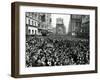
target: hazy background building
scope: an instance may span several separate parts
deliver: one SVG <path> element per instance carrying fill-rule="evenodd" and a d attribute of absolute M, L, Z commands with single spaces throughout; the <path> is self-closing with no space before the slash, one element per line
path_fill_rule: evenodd
<path fill-rule="evenodd" d="M 70 14 L 51 14 L 52 21 L 51 24 L 54 29 L 56 29 L 57 23 L 57 18 L 59 18 L 63 19 L 63 23 L 65 27 L 66 31 L 66 35 L 68 32 L 69 24 L 70 18 Z"/>
<path fill-rule="evenodd" d="M 56 21 L 56 34 L 61 35 L 65 35 L 66 33 L 66 29 L 62 18 L 57 18 Z"/>

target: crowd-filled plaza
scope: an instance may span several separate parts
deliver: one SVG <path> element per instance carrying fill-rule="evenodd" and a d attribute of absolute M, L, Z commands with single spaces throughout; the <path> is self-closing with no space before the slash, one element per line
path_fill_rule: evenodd
<path fill-rule="evenodd" d="M 89 41 L 90 40 L 86 39 L 70 38 L 66 36 L 65 38 L 64 36 L 60 38 L 60 36 L 57 37 L 56 35 L 56 37 L 52 36 L 27 36 L 26 39 L 26 67 L 30 67 L 43 66 L 55 66 L 70 65 L 76 65 L 89 64 L 90 59 L 89 58 L 90 53 L 89 52 Z"/>

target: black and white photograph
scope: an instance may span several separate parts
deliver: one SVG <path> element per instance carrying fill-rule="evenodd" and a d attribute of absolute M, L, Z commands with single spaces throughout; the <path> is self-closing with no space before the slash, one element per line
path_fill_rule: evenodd
<path fill-rule="evenodd" d="M 89 44 L 90 44 L 89 40 L 90 26 L 90 17 L 89 15 L 71 14 L 62 14 L 48 13 L 30 12 L 26 12 L 25 15 L 26 35 L 25 33 L 26 39 L 25 43 L 26 51 L 25 55 L 26 65 L 25 65 L 28 69 L 28 67 L 51 66 L 57 66 L 74 65 L 89 65 L 90 63 L 90 49 Z"/>
<path fill-rule="evenodd" d="M 46 76 L 63 75 L 78 74 L 93 73 L 97 73 L 97 7 L 90 6 L 66 5 L 51 4 L 33 3 L 15 2 L 12 7 L 12 17 L 13 15 L 12 22 L 12 65 L 12 72 L 15 77 L 31 77 Z"/>

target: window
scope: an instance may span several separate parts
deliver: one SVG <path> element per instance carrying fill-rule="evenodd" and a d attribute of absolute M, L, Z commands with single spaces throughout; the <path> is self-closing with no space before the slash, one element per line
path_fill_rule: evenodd
<path fill-rule="evenodd" d="M 32 30 L 32 34 L 34 34 L 34 30 Z"/>
<path fill-rule="evenodd" d="M 45 22 L 45 15 L 42 15 L 41 17 L 41 21 L 44 22 Z"/>
<path fill-rule="evenodd" d="M 28 19 L 28 23 L 30 26 L 30 19 Z"/>
<path fill-rule="evenodd" d="M 30 28 L 28 31 L 28 34 L 31 34 Z"/>
<path fill-rule="evenodd" d="M 52 20 L 50 17 L 50 22 L 51 24 Z"/>
<path fill-rule="evenodd" d="M 33 27 L 34 25 L 33 20 L 32 22 Z"/>
<path fill-rule="evenodd" d="M 35 22 L 34 24 L 35 21 L 33 19 L 33 26 L 35 26 Z"/>
<path fill-rule="evenodd" d="M 32 19 L 30 19 L 30 25 L 34 25 L 32 23 Z"/>
<path fill-rule="evenodd" d="M 36 26 L 38 26 L 38 22 L 36 20 Z"/>
<path fill-rule="evenodd" d="M 37 31 L 38 30 L 35 30 L 35 35 Z"/>
<path fill-rule="evenodd" d="M 35 26 L 37 26 L 37 22 L 35 22 Z"/>

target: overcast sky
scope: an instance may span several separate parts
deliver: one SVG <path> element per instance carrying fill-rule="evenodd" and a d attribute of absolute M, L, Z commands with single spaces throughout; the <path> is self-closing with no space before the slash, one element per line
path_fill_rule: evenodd
<path fill-rule="evenodd" d="M 51 25 L 52 23 L 52 27 L 56 27 L 56 18 L 62 18 L 66 29 L 66 33 L 68 33 L 69 22 L 70 20 L 70 15 L 60 14 L 51 14 L 52 21 Z"/>

